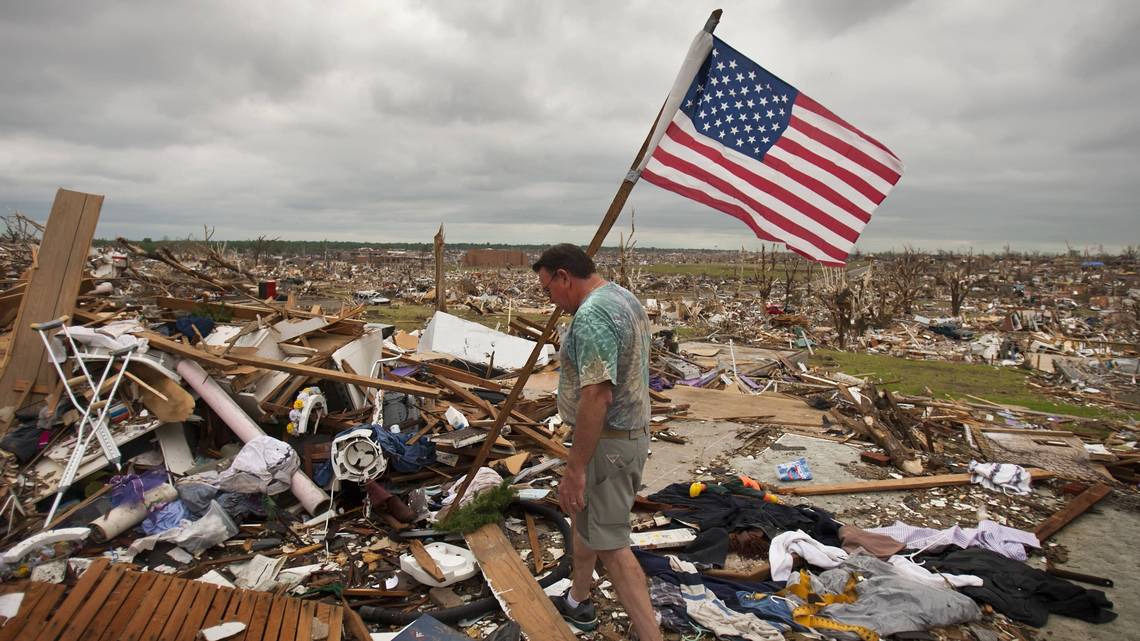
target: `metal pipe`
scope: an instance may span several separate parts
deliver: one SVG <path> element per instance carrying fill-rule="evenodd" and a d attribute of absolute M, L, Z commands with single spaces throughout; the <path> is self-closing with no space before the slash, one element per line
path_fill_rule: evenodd
<path fill-rule="evenodd" d="M 177 371 L 229 428 L 245 443 L 265 433 L 213 379 L 200 365 L 189 359 L 182 359 L 177 366 Z M 329 509 L 331 502 L 327 494 L 301 471 L 297 471 L 292 475 L 290 489 L 305 509 L 312 515 L 318 515 Z"/>

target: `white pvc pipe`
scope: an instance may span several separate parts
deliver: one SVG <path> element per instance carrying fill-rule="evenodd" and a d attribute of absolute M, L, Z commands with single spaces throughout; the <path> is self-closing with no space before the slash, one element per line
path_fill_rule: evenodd
<path fill-rule="evenodd" d="M 195 362 L 189 359 L 182 359 L 177 366 L 177 371 L 238 437 L 245 443 L 257 437 L 264 435 L 264 431 L 258 426 L 208 373 Z M 296 471 L 291 478 L 291 491 L 298 499 L 307 512 L 313 515 L 321 514 L 329 509 L 330 499 L 327 494 L 301 471 Z"/>
<path fill-rule="evenodd" d="M 104 515 L 89 523 L 92 530 L 92 538 L 98 543 L 106 542 L 116 537 L 142 522 L 149 513 L 148 507 L 155 504 L 169 502 L 178 498 L 177 490 L 168 483 L 163 483 L 144 493 L 142 502 L 122 505 L 113 508 Z"/>

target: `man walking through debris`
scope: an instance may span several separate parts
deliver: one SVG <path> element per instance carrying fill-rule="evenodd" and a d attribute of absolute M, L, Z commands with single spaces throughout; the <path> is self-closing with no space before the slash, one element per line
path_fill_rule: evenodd
<path fill-rule="evenodd" d="M 559 491 L 559 500 L 563 511 L 572 516 L 574 534 L 572 586 L 566 595 L 552 598 L 563 617 L 581 629 L 593 630 L 598 624 L 594 605 L 589 601 L 594 568 L 600 556 L 640 641 L 656 641 L 662 638 L 650 603 L 645 575 L 630 548 L 630 514 L 648 452 L 650 408 L 648 369 L 650 338 L 649 321 L 638 299 L 631 292 L 597 275 L 593 260 L 576 245 L 561 244 L 548 248 L 532 266 L 544 291 L 555 304 L 575 316 L 561 342 L 558 408 L 563 420 L 573 426 L 573 442 Z"/>

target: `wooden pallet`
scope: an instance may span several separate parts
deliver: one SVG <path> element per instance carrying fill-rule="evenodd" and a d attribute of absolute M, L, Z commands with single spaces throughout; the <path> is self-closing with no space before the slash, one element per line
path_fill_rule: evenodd
<path fill-rule="evenodd" d="M 340 606 L 273 595 L 269 593 L 227 588 L 150 572 L 140 573 L 123 564 L 110 564 L 107 559 L 98 559 L 84 572 L 72 587 L 47 583 L 25 582 L 0 585 L 0 593 L 25 592 L 17 615 L 0 627 L 0 641 L 192 641 L 201 629 L 231 621 L 239 621 L 248 625 L 245 631 L 233 637 L 231 641 L 312 641 L 314 618 L 328 627 L 327 641 L 342 641 L 343 612 Z"/>

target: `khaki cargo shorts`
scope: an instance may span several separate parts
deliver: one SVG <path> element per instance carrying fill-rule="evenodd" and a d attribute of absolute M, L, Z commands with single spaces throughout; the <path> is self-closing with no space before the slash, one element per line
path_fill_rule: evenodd
<path fill-rule="evenodd" d="M 588 465 L 586 473 L 585 506 L 575 520 L 578 534 L 590 549 L 605 551 L 629 546 L 631 529 L 630 518 L 635 496 L 641 484 L 643 469 L 647 458 L 649 441 L 648 430 L 636 430 L 627 436 L 605 437 L 599 439 L 595 453 Z"/>

